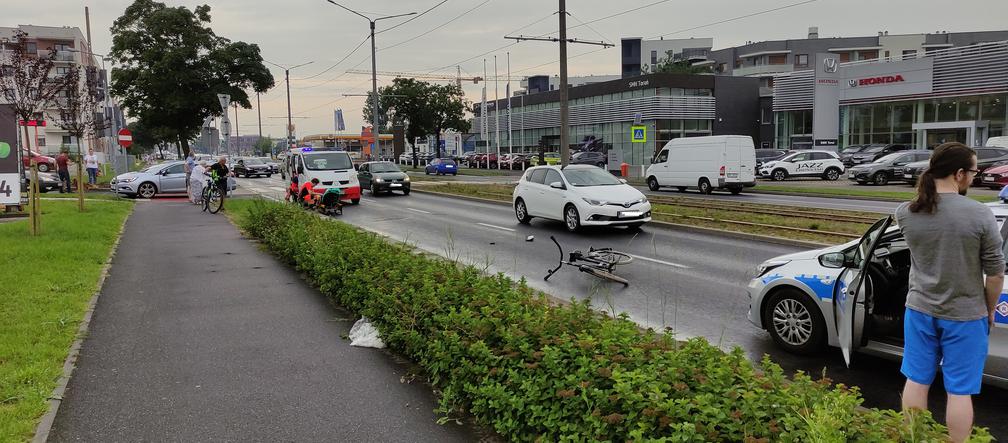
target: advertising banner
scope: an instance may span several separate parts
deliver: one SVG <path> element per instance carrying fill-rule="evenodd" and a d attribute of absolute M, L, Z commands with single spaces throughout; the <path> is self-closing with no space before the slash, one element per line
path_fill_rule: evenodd
<path fill-rule="evenodd" d="M 931 93 L 933 82 L 933 67 L 934 57 L 924 57 L 905 61 L 848 66 L 843 69 L 844 80 L 840 86 L 840 100 L 852 100 L 899 96 Z"/>
<path fill-rule="evenodd" d="M 812 134 L 814 147 L 836 147 L 839 129 L 839 110 L 840 84 L 843 79 L 838 55 L 829 53 L 817 53 L 815 57 L 814 84 L 814 106 Z"/>
<path fill-rule="evenodd" d="M 23 153 L 18 151 L 17 137 L 17 119 L 12 107 L 8 105 L 0 104 L 0 205 L 19 205 L 21 197 L 20 159 Z"/>

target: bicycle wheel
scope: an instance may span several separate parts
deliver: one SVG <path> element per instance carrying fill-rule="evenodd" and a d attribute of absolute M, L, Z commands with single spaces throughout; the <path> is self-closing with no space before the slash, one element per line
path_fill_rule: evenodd
<path fill-rule="evenodd" d="M 588 253 L 587 256 L 596 260 L 613 265 L 624 265 L 632 262 L 633 258 L 628 254 L 608 249 L 602 249 L 600 250 L 595 250 Z"/>
<path fill-rule="evenodd" d="M 609 280 L 615 282 L 623 284 L 624 286 L 628 286 L 629 282 L 625 279 L 609 272 L 601 269 L 593 268 L 589 267 L 587 272 L 597 277 Z"/>
<path fill-rule="evenodd" d="M 210 192 L 210 195 L 207 202 L 209 212 L 215 214 L 222 208 L 223 204 L 224 197 L 222 193 L 218 188 L 214 187 Z"/>
<path fill-rule="evenodd" d="M 209 211 L 209 204 L 211 192 L 212 187 L 208 185 L 203 188 L 201 199 L 202 207 L 204 212 Z"/>

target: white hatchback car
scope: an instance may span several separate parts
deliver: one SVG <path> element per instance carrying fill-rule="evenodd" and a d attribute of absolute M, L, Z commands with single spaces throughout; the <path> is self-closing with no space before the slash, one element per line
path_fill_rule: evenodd
<path fill-rule="evenodd" d="M 844 172 L 845 168 L 837 153 L 830 151 L 810 151 L 791 152 L 778 160 L 767 162 L 761 165 L 759 172 L 760 176 L 778 181 L 782 181 L 790 177 L 820 177 L 824 180 L 838 180 Z"/>
<path fill-rule="evenodd" d="M 651 220 L 651 206 L 644 194 L 609 173 L 593 165 L 571 165 L 564 168 L 552 165 L 529 168 L 516 185 L 512 198 L 516 216 L 519 222 L 526 224 L 534 217 L 563 221 L 569 231 L 574 232 L 584 226 L 616 225 L 637 228 Z"/>
<path fill-rule="evenodd" d="M 757 267 L 748 286 L 750 301 L 748 319 L 756 326 L 766 330 L 776 343 L 787 351 L 800 354 L 814 353 L 827 345 L 840 347 L 849 365 L 855 350 L 862 349 L 894 357 L 903 356 L 903 314 L 908 290 L 910 261 L 909 249 L 899 229 L 891 226 L 892 216 L 879 220 L 860 239 L 840 245 L 782 256 L 768 260 Z M 989 352 L 985 368 L 985 379 L 1000 385 L 1008 385 L 1008 283 L 996 306 L 995 327 L 990 333 Z M 1005 236 L 1004 222 L 1008 215 L 1008 204 L 989 204 Z"/>

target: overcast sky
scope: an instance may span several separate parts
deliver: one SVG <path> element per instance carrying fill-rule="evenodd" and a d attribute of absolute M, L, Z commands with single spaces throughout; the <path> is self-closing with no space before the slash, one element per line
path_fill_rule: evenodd
<path fill-rule="evenodd" d="M 706 0 L 700 1 L 620 0 L 568 0 L 569 27 L 643 6 L 640 10 L 572 29 L 569 37 L 612 42 L 617 47 L 601 50 L 597 46 L 571 45 L 570 56 L 592 52 L 570 60 L 570 75 L 619 74 L 619 38 L 632 36 L 649 38 L 668 33 L 667 38 L 713 37 L 715 49 L 756 41 L 806 37 L 808 26 L 819 26 L 820 37 L 873 35 L 886 30 L 891 34 L 949 31 L 998 30 L 1008 28 L 1008 0 L 974 0 L 959 3 L 930 0 L 818 0 L 772 12 L 687 31 L 682 30 L 801 2 L 797 0 Z M 370 89 L 370 75 L 343 74 L 349 68 L 370 70 L 370 46 L 366 43 L 339 65 L 309 80 L 342 59 L 368 36 L 367 21 L 322 0 L 162 0 L 171 6 L 210 4 L 213 28 L 218 35 L 259 45 L 265 59 L 283 65 L 315 62 L 291 72 L 292 113 L 305 119 L 295 119 L 298 136 L 333 132 L 333 110 L 342 107 L 349 131 L 360 129 L 363 98 L 341 96 L 347 93 L 363 93 Z M 484 57 L 491 75 L 495 55 L 501 76 L 506 72 L 506 51 L 510 51 L 512 77 L 558 73 L 558 47 L 552 42 L 525 42 L 481 56 L 476 56 L 512 43 L 502 37 L 514 31 L 528 35 L 541 35 L 557 30 L 556 2 L 548 0 L 448 0 L 425 15 L 376 37 L 378 70 L 424 72 L 443 67 L 440 72 L 455 74 L 454 64 L 460 64 L 463 75 L 482 75 Z M 33 2 L 4 2 L 2 26 L 25 24 L 85 27 L 83 6 L 90 6 L 94 52 L 107 52 L 111 43 L 110 25 L 133 0 L 45 0 L 42 7 Z M 283 71 L 271 66 L 278 85 L 262 97 L 263 135 L 283 136 L 286 117 Z M 427 10 L 442 0 L 341 0 L 343 5 L 370 14 L 388 15 Z M 255 108 L 238 112 L 239 133 L 257 133 Z M 482 87 L 468 83 L 464 88 L 471 101 L 479 101 Z M 406 19 L 379 20 L 378 32 Z M 494 83 L 489 82 L 488 98 L 494 98 Z M 379 77 L 379 85 L 391 81 L 391 77 Z M 499 95 L 504 96 L 504 82 L 499 84 Z"/>

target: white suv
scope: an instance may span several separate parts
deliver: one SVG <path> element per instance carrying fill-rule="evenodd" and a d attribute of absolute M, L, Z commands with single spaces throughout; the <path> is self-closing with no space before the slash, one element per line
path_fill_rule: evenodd
<path fill-rule="evenodd" d="M 770 178 L 776 181 L 782 181 L 790 177 L 820 177 L 824 180 L 838 180 L 846 170 L 837 153 L 829 151 L 800 151 L 788 154 L 778 160 L 767 162 L 762 165 L 759 172 L 762 177 Z"/>
<path fill-rule="evenodd" d="M 651 206 L 644 194 L 606 171 L 593 165 L 571 165 L 564 168 L 557 166 L 541 166 L 528 169 L 519 181 L 513 193 L 513 206 L 519 223 L 527 224 L 534 216 L 563 221 L 567 229 L 572 232 L 589 225 L 616 225 L 636 228 L 651 220 Z"/>

